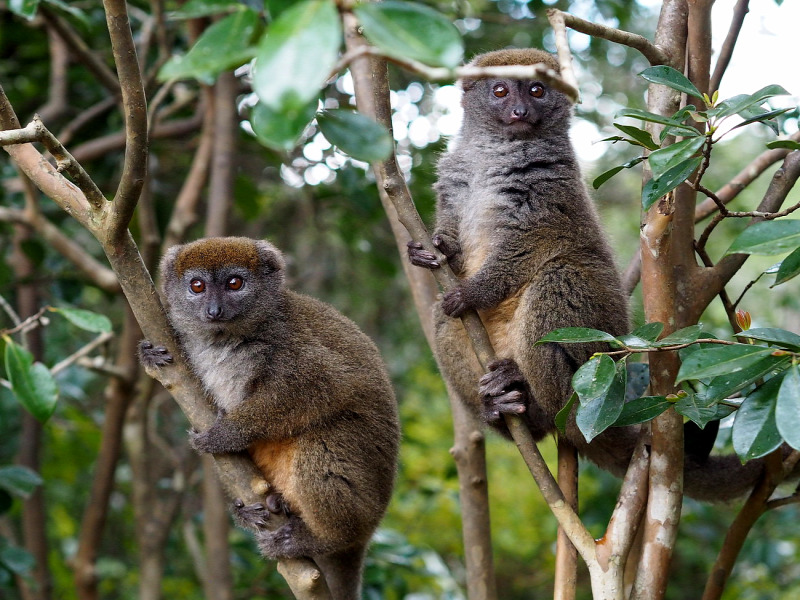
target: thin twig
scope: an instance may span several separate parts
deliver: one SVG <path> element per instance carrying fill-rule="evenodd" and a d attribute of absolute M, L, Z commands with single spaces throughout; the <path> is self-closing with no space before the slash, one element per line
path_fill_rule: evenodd
<path fill-rule="evenodd" d="M 50 370 L 51 374 L 55 375 L 75 363 L 80 359 L 88 355 L 96 348 L 110 341 L 115 336 L 110 332 L 104 332 L 72 354 L 55 364 Z"/>

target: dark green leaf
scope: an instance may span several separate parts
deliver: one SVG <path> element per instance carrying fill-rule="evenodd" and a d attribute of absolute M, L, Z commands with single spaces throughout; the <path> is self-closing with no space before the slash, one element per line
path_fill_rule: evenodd
<path fill-rule="evenodd" d="M 753 328 L 737 334 L 737 336 L 749 338 L 776 344 L 781 347 L 796 351 L 800 350 L 800 335 L 794 333 L 789 331 L 778 328 Z"/>
<path fill-rule="evenodd" d="M 29 352 L 9 339 L 6 340 L 5 359 L 6 371 L 14 393 L 18 401 L 40 422 L 45 422 L 53 413 L 57 401 L 58 391 L 55 381 L 47 368 L 40 363 L 33 363 L 33 357 Z"/>
<path fill-rule="evenodd" d="M 13 465 L 15 466 L 8 466 L 0 467 L 0 487 L 11 493 L 24 498 L 28 498 L 32 494 L 36 487 L 43 483 L 42 478 L 32 470 L 22 466 Z"/>
<path fill-rule="evenodd" d="M 768 355 L 740 371 L 727 373 L 714 377 L 700 394 L 704 403 L 710 405 L 728 397 L 762 379 L 766 376 L 778 372 L 791 362 L 791 358 L 787 356 L 779 357 Z"/>
<path fill-rule="evenodd" d="M 779 447 L 782 441 L 781 435 L 777 428 L 775 408 L 777 396 L 782 377 L 773 377 L 746 398 L 737 412 L 732 431 L 732 438 L 734 449 L 743 461 L 764 456 Z"/>
<path fill-rule="evenodd" d="M 268 32 L 258 47 L 253 79 L 253 87 L 259 99 L 271 109 L 279 113 L 303 110 L 306 105 L 318 96 L 336 62 L 342 39 L 341 26 L 338 13 L 333 0 L 306 0 L 286 10 L 271 24 Z"/>
<path fill-rule="evenodd" d="M 674 345 L 689 344 L 694 342 L 700 338 L 703 326 L 702 324 L 697 324 L 677 330 L 654 343 L 656 347 L 665 347 Z"/>
<path fill-rule="evenodd" d="M 660 177 L 651 179 L 647 182 L 643 188 L 642 195 L 642 205 L 644 210 L 648 210 L 658 199 L 662 197 L 682 183 L 691 175 L 700 164 L 702 159 L 701 157 L 687 159 L 671 168 Z"/>
<path fill-rule="evenodd" d="M 760 109 L 752 112 L 756 113 L 751 115 L 744 113 L 741 116 L 745 117 L 745 120 L 731 128 L 731 130 L 745 126 L 755 122 L 759 122 L 771 128 L 776 135 L 779 134 L 778 126 L 776 122 L 772 121 L 775 117 L 795 109 L 790 107 L 791 108 L 785 108 L 766 111 Z"/>
<path fill-rule="evenodd" d="M 626 375 L 627 376 L 625 361 L 621 360 L 616 365 L 616 373 L 612 383 L 605 394 L 587 403 L 579 404 L 576 415 L 576 422 L 588 443 L 606 429 L 614 424 L 621 413 L 625 402 Z"/>
<path fill-rule="evenodd" d="M 796 364 L 792 364 L 784 376 L 777 395 L 776 412 L 777 427 L 784 440 L 795 449 L 800 449 L 800 367 Z"/>
<path fill-rule="evenodd" d="M 779 149 L 800 150 L 800 142 L 792 140 L 776 140 L 766 144 L 766 147 L 770 149 Z"/>
<path fill-rule="evenodd" d="M 8 7 L 11 12 L 28 20 L 32 20 L 36 15 L 39 4 L 39 0 L 9 0 Z"/>
<path fill-rule="evenodd" d="M 681 131 L 683 136 L 702 136 L 703 134 L 695 128 L 689 125 L 682 124 L 681 122 L 673 120 L 674 118 L 667 117 L 643 110 L 627 108 L 620 111 L 617 116 L 622 117 L 629 117 L 639 119 L 644 121 L 657 123 L 675 128 Z"/>
<path fill-rule="evenodd" d="M 664 324 L 660 322 L 650 322 L 652 323 L 647 323 L 635 329 L 631 334 L 631 335 L 653 342 L 657 340 L 659 335 L 663 332 Z"/>
<path fill-rule="evenodd" d="M 388 131 L 382 126 L 371 119 L 355 111 L 341 110 L 331 110 L 323 112 L 317 116 L 317 122 L 321 131 L 330 142 L 355 159 L 370 162 L 377 162 L 386 159 L 392 151 L 393 141 Z"/>
<path fill-rule="evenodd" d="M 702 95 L 693 83 L 681 73 L 673 68 L 665 65 L 659 65 L 644 70 L 639 75 L 651 83 L 661 84 L 681 92 L 687 93 L 688 95 L 700 98 Z"/>
<path fill-rule="evenodd" d="M 177 20 L 199 18 L 223 13 L 236 12 L 247 8 L 240 0 L 190 0 L 176 11 L 167 13 L 167 18 Z"/>
<path fill-rule="evenodd" d="M 104 315 L 81 309 L 67 308 L 53 308 L 50 310 L 61 314 L 74 325 L 84 330 L 96 333 L 104 333 L 112 331 L 112 324 L 108 317 Z"/>
<path fill-rule="evenodd" d="M 671 403 L 662 396 L 647 396 L 626 402 L 619 416 L 612 426 L 627 426 L 649 421 L 662 413 L 670 407 Z"/>
<path fill-rule="evenodd" d="M 732 243 L 726 254 L 744 253 L 746 254 L 775 255 L 794 250 L 800 245 L 800 220 L 782 219 L 758 222 L 745 229 Z"/>
<path fill-rule="evenodd" d="M 615 127 L 632 138 L 641 146 L 651 150 L 656 150 L 659 148 L 659 144 L 654 141 L 650 133 L 642 129 L 628 125 L 624 125 L 617 123 L 612 123 Z"/>
<path fill-rule="evenodd" d="M 629 348 L 638 349 L 642 349 L 649 348 L 653 345 L 651 341 L 637 336 L 632 333 L 631 334 L 627 334 L 617 337 L 618 341 L 622 344 Z"/>
<path fill-rule="evenodd" d="M 573 392 L 565 405 L 557 414 L 555 420 L 555 424 L 557 428 L 562 435 L 566 432 L 566 426 L 569 415 L 578 399 L 577 394 Z"/>
<path fill-rule="evenodd" d="M 451 20 L 430 7 L 412 2 L 388 0 L 380 3 L 363 3 L 356 6 L 354 10 L 363 28 L 364 34 L 370 42 L 391 56 L 402 58 L 410 58 L 432 66 L 455 67 L 461 63 L 463 56 L 463 44 L 460 33 Z"/>
<path fill-rule="evenodd" d="M 600 354 L 594 356 L 577 370 L 573 376 L 572 381 L 573 388 L 580 398 L 581 404 L 585 404 L 606 394 L 614 379 L 616 372 L 615 362 L 607 354 Z"/>
<path fill-rule="evenodd" d="M 750 95 L 745 94 L 732 97 L 719 103 L 717 107 L 709 111 L 709 115 L 721 118 L 740 113 L 754 106 L 760 106 L 767 99 L 779 95 L 788 95 L 787 91 L 779 85 L 769 85 Z"/>
<path fill-rule="evenodd" d="M 654 178 L 659 178 L 671 169 L 692 158 L 698 152 L 705 142 L 705 138 L 701 137 L 695 137 L 682 140 L 667 147 L 653 152 L 648 157 L 648 161 Z"/>
<path fill-rule="evenodd" d="M 736 373 L 752 365 L 762 358 L 772 353 L 773 349 L 762 346 L 742 344 L 725 345 L 699 350 L 688 356 L 681 366 L 676 379 L 676 383 L 692 379 L 705 379 L 729 373 Z"/>
<path fill-rule="evenodd" d="M 13 573 L 21 575 L 26 575 L 35 567 L 35 560 L 31 554 L 22 548 L 17 547 L 0 543 L 0 564 L 4 566 Z"/>
<path fill-rule="evenodd" d="M 232 14 L 217 22 L 204 31 L 195 44 L 185 56 L 174 56 L 159 70 L 158 77 L 161 81 L 195 78 L 205 83 L 212 83 L 220 72 L 239 66 L 250 60 L 255 54 L 253 43 L 260 32 L 261 27 L 258 14 L 254 10 L 246 9 Z"/>
<path fill-rule="evenodd" d="M 289 109 L 283 113 L 277 113 L 264 104 L 260 102 L 253 107 L 251 114 L 251 125 L 258 140 L 267 147 L 288 152 L 296 146 L 305 129 L 314 117 L 319 103 L 316 97 L 300 110 Z"/>
<path fill-rule="evenodd" d="M 790 280 L 800 274 L 800 247 L 798 247 L 782 261 L 777 273 L 775 283 L 771 287 L 777 286 Z"/>
<path fill-rule="evenodd" d="M 675 409 L 678 413 L 696 423 L 699 427 L 703 428 L 711 421 L 718 419 L 716 404 L 695 393 L 691 388 L 686 391 L 687 395 L 679 399 L 675 404 Z"/>
<path fill-rule="evenodd" d="M 541 338 L 535 344 L 539 344 L 551 342 L 572 343 L 607 342 L 615 346 L 619 346 L 619 343 L 613 335 L 595 329 L 576 327 L 568 327 L 554 330 Z"/>
<path fill-rule="evenodd" d="M 642 156 L 631 160 L 622 165 L 617 166 L 603 173 L 594 179 L 592 184 L 594 189 L 598 189 L 600 186 L 620 171 L 634 166 L 646 159 Z"/>

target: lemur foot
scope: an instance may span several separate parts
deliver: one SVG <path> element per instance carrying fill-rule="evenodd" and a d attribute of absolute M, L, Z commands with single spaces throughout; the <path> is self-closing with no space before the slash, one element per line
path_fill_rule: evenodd
<path fill-rule="evenodd" d="M 467 302 L 464 296 L 463 290 L 461 286 L 457 286 L 443 295 L 441 305 L 443 312 L 447 315 L 454 318 L 458 318 L 471 307 Z"/>
<path fill-rule="evenodd" d="M 412 265 L 429 269 L 437 269 L 441 266 L 438 261 L 436 256 L 431 252 L 424 249 L 422 243 L 414 241 L 411 241 L 407 243 L 409 261 L 410 259 Z"/>
<path fill-rule="evenodd" d="M 167 365 L 173 363 L 173 357 L 167 348 L 163 346 L 155 346 L 147 340 L 142 340 L 139 345 L 139 354 L 140 362 L 147 368 L 159 368 Z"/>
<path fill-rule="evenodd" d="M 524 414 L 527 410 L 530 399 L 527 382 L 514 359 L 502 359 L 492 362 L 489 366 L 489 371 L 479 381 L 479 393 L 483 401 L 484 417 L 488 424 L 501 423 L 504 414 Z"/>

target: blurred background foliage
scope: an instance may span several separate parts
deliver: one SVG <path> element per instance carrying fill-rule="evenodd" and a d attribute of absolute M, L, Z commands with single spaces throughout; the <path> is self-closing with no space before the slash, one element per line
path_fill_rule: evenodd
<path fill-rule="evenodd" d="M 330 302 L 355 321 L 378 343 L 392 374 L 400 404 L 404 436 L 396 493 L 370 557 L 366 579 L 368 598 L 462 598 L 458 585 L 463 573 L 456 470 L 449 454 L 452 432 L 445 390 L 418 324 L 392 236 L 367 167 L 336 151 L 312 126 L 294 151 L 282 154 L 262 147 L 244 126 L 239 133 L 234 218 L 230 229 L 237 234 L 269 238 L 288 254 L 291 286 Z M 74 366 L 58 375 L 61 394 L 55 415 L 45 428 L 42 473 L 56 598 L 75 599 L 70 566 L 99 442 L 99 425 L 104 418 L 103 378 Z M 556 524 L 513 446 L 489 434 L 488 453 L 495 562 L 501 599 L 551 596 Z M 451 18 L 464 36 L 467 56 L 506 46 L 555 48 L 544 10 L 552 5 L 582 17 L 648 36 L 654 30 L 658 5 L 630 0 L 532 0 L 446 0 L 425 2 Z M 635 51 L 574 33 L 571 38 L 582 95 L 573 132 L 584 159 L 586 180 L 636 155 L 633 148 L 596 142 L 611 133 L 610 123 L 621 106 L 643 107 L 644 82 L 635 75 L 648 65 Z M 434 206 L 435 162 L 458 125 L 457 89 L 450 85 L 431 85 L 392 67 L 391 76 L 395 132 L 400 161 L 421 214 L 430 221 Z M 729 587 L 728 598 L 795 598 L 800 591 L 797 507 L 787 507 L 762 517 L 749 539 Z M 0 80 L 23 123 L 42 107 L 48 95 L 50 43 L 42 27 L 15 16 L 0 3 Z M 668 598 L 696 598 L 734 512 L 730 506 L 704 506 L 687 499 L 675 561 L 676 576 Z M 110 519 L 99 565 L 104 599 L 134 599 L 138 574 L 131 502 L 131 470 L 124 458 L 118 469 Z M 90 285 L 46 244 L 32 237 L 23 247 L 47 304 L 78 306 L 106 314 L 118 325 L 124 313 L 120 302 Z M 638 249 L 640 171 L 634 168 L 615 177 L 594 194 L 623 269 Z M 195 137 L 153 140 L 148 188 L 164 225 L 189 167 Z M 182 505 L 181 525 L 169 536 L 163 596 L 194 599 L 202 594 L 187 542 L 200 534 L 198 504 L 189 493 Z M 236 599 L 290 597 L 272 563 L 263 563 L 247 533 L 232 531 Z M 754 323 L 800 331 L 800 297 L 794 284 L 770 291 L 767 276 L 750 290 L 741 306 L 753 314 Z M 705 184 L 718 188 L 761 152 L 769 130 L 752 127 L 717 148 Z M 594 534 L 601 535 L 616 499 L 619 482 L 589 465 L 582 466 L 581 513 Z M 62 11 L 91 47 L 109 57 L 105 19 L 98 1 L 70 2 L 73 15 L 48 2 L 48 10 Z M 68 113 L 48 125 L 53 132 L 106 95 L 93 78 L 77 63 L 68 69 Z M 19 405 L 0 387 L 0 466 L 12 463 L 19 444 Z M 45 364 L 53 364 L 77 348 L 76 331 L 60 319 L 45 330 Z M 11 226 L 0 222 L 0 291 L 10 301 L 19 283 L 9 266 L 14 236 Z M 110 152 L 83 165 L 103 189 L 111 189 L 122 165 L 119 152 Z M 70 149 L 122 127 L 118 112 L 109 110 L 70 139 Z M 47 217 L 102 260 L 92 237 L 49 202 L 43 203 Z M 7 159 L 0 161 L 0 204 L 22 207 L 19 182 Z M 729 287 L 734 298 L 773 261 L 752 257 Z M 350 80 L 346 75 L 326 88 L 325 106 L 347 106 L 353 102 Z M 755 207 L 769 180 L 769 172 L 736 199 L 733 210 Z M 715 303 L 702 320 L 710 331 L 730 335 L 725 312 Z M 22 500 L 15 499 L 0 528 L 0 538 L 14 540 Z M 739 230 L 726 222 L 709 252 L 718 257 Z M 138 33 L 151 5 L 140 0 L 130 3 L 133 26 Z M 0 567 L 0 597 L 17 598 L 8 571 Z M 164 425 L 180 437 L 186 424 L 173 416 Z M 178 82 L 174 96 L 197 89 L 197 83 Z M 174 24 L 179 33 L 173 50 L 186 52 L 181 25 Z M 796 116 L 783 119 L 786 132 L 797 130 Z M 290 2 L 268 2 L 273 15 Z M 556 451 L 548 441 L 544 455 L 552 462 Z M 634 299 L 636 325 L 642 324 L 638 300 Z M 176 116 L 190 116 L 190 108 L 176 107 Z M 589 598 L 586 573 L 580 597 Z M 742 93 L 754 91 L 742 80 Z M 0 327 L 11 326 L 2 315 Z"/>

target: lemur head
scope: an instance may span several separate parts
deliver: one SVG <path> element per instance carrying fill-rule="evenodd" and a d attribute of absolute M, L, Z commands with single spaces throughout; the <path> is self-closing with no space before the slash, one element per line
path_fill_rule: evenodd
<path fill-rule="evenodd" d="M 162 290 L 173 325 L 179 333 L 205 333 L 212 335 L 228 332 L 240 334 L 256 324 L 265 322 L 270 307 L 278 305 L 283 294 L 284 272 L 284 260 L 279 250 L 266 241 L 235 237 L 204 238 L 188 244 L 172 247 L 161 260 Z"/>
<path fill-rule="evenodd" d="M 497 132 L 510 139 L 530 139 L 538 137 L 545 131 L 568 129 L 572 106 L 566 96 L 540 81 L 492 77 L 477 79 L 464 77 L 461 82 L 464 93 L 462 102 L 465 112 L 465 125 L 476 131 Z M 468 65 L 479 67 L 544 64 L 555 71 L 559 71 L 559 64 L 553 55 L 539 49 L 505 49 L 477 55 Z"/>

